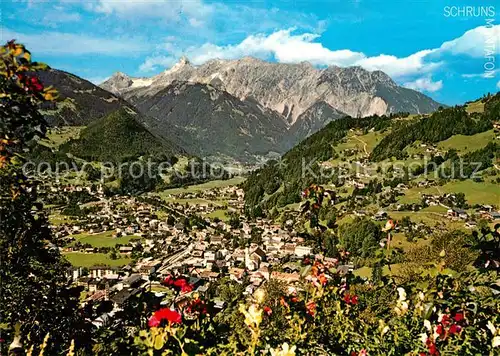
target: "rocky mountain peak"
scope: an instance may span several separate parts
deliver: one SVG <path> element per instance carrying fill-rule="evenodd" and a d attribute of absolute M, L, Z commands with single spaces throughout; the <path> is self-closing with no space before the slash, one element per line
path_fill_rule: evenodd
<path fill-rule="evenodd" d="M 391 77 L 382 71 L 378 70 L 371 72 L 371 76 L 373 80 L 382 83 L 392 86 L 397 86 L 397 84 L 393 81 Z"/>
<path fill-rule="evenodd" d="M 109 78 L 98 86 L 102 88 L 111 92 L 115 94 L 119 94 L 125 89 L 129 88 L 133 83 L 132 78 L 125 74 L 121 72 L 117 71 Z"/>
<path fill-rule="evenodd" d="M 181 70 L 185 68 L 186 67 L 191 67 L 191 63 L 187 57 L 186 56 L 182 56 L 177 63 L 176 63 L 171 67 L 167 69 L 162 73 L 158 76 L 167 75 L 169 75 Z"/>
<path fill-rule="evenodd" d="M 138 83 L 121 90 L 121 96 L 133 102 L 154 95 L 171 84 L 174 80 L 208 84 L 225 91 L 241 100 L 254 100 L 262 106 L 277 112 L 287 120 L 288 124 L 293 125 L 299 117 L 317 102 L 322 101 L 336 110 L 354 117 L 362 117 L 376 114 L 380 115 L 393 112 L 403 111 L 419 113 L 430 112 L 438 108 L 439 104 L 421 93 L 400 87 L 386 74 L 380 71 L 369 71 L 361 67 L 346 67 L 330 66 L 326 68 L 318 68 L 307 62 L 293 64 L 269 62 L 253 57 L 245 57 L 235 60 L 212 60 L 198 66 L 192 65 L 187 58 L 183 57 L 173 67 L 150 79 L 151 85 L 142 85 Z M 120 89 L 121 85 L 116 85 L 112 88 Z M 111 88 L 103 87 L 114 92 Z"/>

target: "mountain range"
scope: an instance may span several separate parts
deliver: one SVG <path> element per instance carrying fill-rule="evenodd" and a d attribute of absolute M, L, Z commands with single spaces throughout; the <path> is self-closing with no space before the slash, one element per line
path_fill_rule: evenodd
<path fill-rule="evenodd" d="M 181 82 L 173 82 L 171 85 L 149 97 L 145 97 L 141 102 L 136 102 L 137 107 L 142 113 L 147 113 L 145 125 L 161 137 L 167 137 L 188 151 L 200 157 L 231 157 L 246 161 L 251 160 L 252 156 L 266 155 L 270 152 L 280 150 L 282 137 L 287 130 L 287 125 L 280 115 L 250 100 L 241 100 L 224 91 L 218 89 L 208 84 Z"/>
<path fill-rule="evenodd" d="M 200 66 L 194 66 L 184 57 L 171 68 L 151 78 L 133 78 L 118 72 L 99 86 L 134 103 L 144 97 L 154 95 L 174 81 L 184 81 L 208 84 L 225 91 L 242 100 L 252 98 L 264 106 L 279 113 L 292 125 L 297 121 L 298 117 L 316 103 L 321 100 L 347 115 L 354 117 L 362 117 L 376 114 L 380 115 L 397 112 L 426 113 L 436 110 L 441 105 L 428 97 L 413 90 L 400 87 L 387 75 L 379 70 L 371 72 L 359 67 L 342 68 L 335 66 L 330 66 L 324 69 L 318 69 L 306 62 L 295 64 L 271 63 L 251 57 L 246 57 L 239 60 L 212 60 Z"/>
<path fill-rule="evenodd" d="M 346 116 L 357 118 L 398 112 L 425 113 L 436 111 L 440 104 L 419 92 L 398 86 L 389 76 L 379 71 L 370 72 L 359 67 L 342 68 L 334 66 L 318 69 L 308 63 L 292 64 L 272 63 L 249 57 L 238 60 L 213 60 L 199 66 L 192 65 L 185 57 L 171 68 L 151 78 L 134 78 L 118 72 L 104 82 L 99 87 L 70 73 L 53 69 L 41 73 L 41 79 L 47 85 L 52 85 L 60 92 L 60 99 L 56 106 L 42 108 L 50 124 L 57 125 L 85 126 L 124 107 L 141 113 L 134 118 L 156 137 L 199 157 L 215 157 L 244 162 L 255 162 L 270 155 L 283 153 L 330 122 Z"/>

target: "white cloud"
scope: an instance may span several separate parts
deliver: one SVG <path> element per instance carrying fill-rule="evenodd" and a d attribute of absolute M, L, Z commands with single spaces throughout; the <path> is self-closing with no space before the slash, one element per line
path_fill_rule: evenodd
<path fill-rule="evenodd" d="M 277 31 L 269 35 L 258 34 L 249 36 L 239 43 L 235 45 L 219 46 L 211 43 L 207 43 L 199 47 L 191 47 L 187 49 L 186 53 L 192 62 L 196 64 L 201 64 L 211 59 L 233 59 L 240 58 L 244 56 L 253 56 L 261 58 L 269 58 L 273 57 L 276 61 L 284 63 L 295 63 L 307 61 L 315 65 L 338 65 L 340 66 L 349 65 L 360 59 L 364 58 L 364 54 L 347 50 L 341 50 L 333 51 L 326 48 L 320 43 L 313 42 L 320 35 L 308 33 L 293 35 L 294 29 L 283 30 Z"/>
<path fill-rule="evenodd" d="M 373 57 L 365 58 L 356 62 L 355 65 L 359 65 L 366 69 L 371 71 L 380 70 L 395 78 L 427 73 L 431 72 L 443 64 L 442 62 L 426 62 L 424 57 L 436 51 L 434 50 L 422 50 L 406 57 L 399 58 L 392 55 L 381 55 Z"/>
<path fill-rule="evenodd" d="M 492 54 L 500 54 L 500 25 L 496 25 L 494 26 L 480 26 L 465 32 L 462 36 L 450 41 L 444 42 L 439 49 L 440 52 L 446 52 L 455 55 L 463 54 L 473 57 L 484 57 L 487 50 L 488 51 L 492 51 Z"/>
<path fill-rule="evenodd" d="M 496 85 L 497 88 L 500 89 L 500 80 L 499 80 Z"/>
<path fill-rule="evenodd" d="M 138 69 L 142 72 L 149 72 L 153 71 L 159 67 L 162 68 L 167 68 L 175 64 L 176 60 L 174 57 L 168 56 L 163 56 L 159 55 L 161 56 L 153 56 L 146 58 L 145 62 L 141 64 L 140 68 Z"/>
<path fill-rule="evenodd" d="M 14 39 L 26 45 L 32 52 L 49 55 L 71 55 L 96 54 L 119 57 L 135 55 L 147 51 L 150 46 L 144 41 L 138 38 L 121 37 L 117 38 L 100 38 L 77 34 L 58 32 L 44 32 L 33 34 L 26 34 L 13 31 L 6 28 L 0 27 L 0 39 L 3 43 L 10 39 Z"/>
<path fill-rule="evenodd" d="M 467 73 L 460 75 L 464 78 L 491 78 L 495 76 L 496 76 L 496 74 L 500 72 L 500 69 L 496 69 L 490 72 L 483 71 L 482 73 Z"/>
<path fill-rule="evenodd" d="M 324 29 L 327 22 L 310 13 L 305 13 L 294 10 L 284 10 L 276 8 L 269 8 L 259 2 L 232 2 L 200 0 L 95 0 L 83 2 L 85 10 L 104 15 L 98 19 L 108 23 L 111 28 L 118 22 L 125 21 L 134 28 L 154 27 L 161 31 L 167 31 L 180 37 L 187 43 L 196 43 L 200 41 L 216 41 L 220 43 L 233 43 L 246 34 L 267 32 L 282 28 L 283 23 L 316 33 L 320 32 Z"/>
<path fill-rule="evenodd" d="M 414 81 L 405 83 L 402 85 L 410 89 L 422 91 L 433 92 L 440 90 L 443 86 L 442 80 L 437 81 L 433 82 L 431 77 L 422 77 L 424 78 L 419 78 Z"/>
<path fill-rule="evenodd" d="M 179 21 L 184 17 L 188 17 L 191 25 L 195 27 L 199 26 L 204 18 L 214 13 L 215 9 L 214 5 L 204 3 L 204 0 L 191 0 L 187 1 L 173 0 L 150 0 L 146 1 L 130 0 L 99 0 L 96 2 L 90 2 L 86 5 L 90 10 L 108 15 L 114 14 L 123 18 L 154 18 L 172 22 L 173 21 Z"/>
<path fill-rule="evenodd" d="M 52 27 L 60 23 L 80 22 L 81 18 L 80 14 L 76 12 L 66 12 L 61 9 L 54 9 L 56 10 L 49 11 L 45 14 L 42 21 L 43 23 Z"/>
<path fill-rule="evenodd" d="M 194 27 L 201 27 L 205 24 L 204 21 L 199 20 L 195 18 L 190 18 L 189 21 L 190 25 Z"/>
<path fill-rule="evenodd" d="M 425 62 L 425 57 L 436 50 L 424 50 L 403 58 L 384 54 L 373 57 L 367 57 L 364 53 L 352 51 L 348 49 L 330 50 L 317 41 L 320 35 L 311 33 L 294 34 L 295 28 L 284 30 L 279 30 L 269 35 L 259 34 L 249 36 L 239 43 L 234 45 L 219 46 L 212 43 L 206 43 L 197 47 L 191 47 L 183 52 L 195 64 L 201 64 L 212 59 L 235 59 L 247 56 L 253 56 L 264 59 L 274 58 L 277 62 L 288 63 L 297 63 L 306 61 L 319 66 L 325 66 L 334 65 L 343 67 L 348 66 L 360 66 L 372 71 L 381 70 L 395 78 L 431 72 L 443 63 L 439 62 Z M 170 50 L 173 46 L 167 46 Z M 178 53 L 173 53 L 178 57 Z"/>
<path fill-rule="evenodd" d="M 193 46 L 186 49 L 183 54 L 187 55 L 194 64 L 201 64 L 212 59 L 235 59 L 247 56 L 253 56 L 264 59 L 274 59 L 278 62 L 287 63 L 298 63 L 306 60 L 314 65 L 321 66 L 337 65 L 342 67 L 349 66 L 360 66 L 370 71 L 381 70 L 396 79 L 410 83 L 415 86 L 425 86 L 427 91 L 439 90 L 439 82 L 432 82 L 426 77 L 411 81 L 416 76 L 431 74 L 446 63 L 446 56 L 463 54 L 484 56 L 485 46 L 494 39 L 498 41 L 500 37 L 497 36 L 500 25 L 489 28 L 483 26 L 467 31 L 461 36 L 453 40 L 445 42 L 438 48 L 421 50 L 405 57 L 398 57 L 394 55 L 385 54 L 369 57 L 363 53 L 344 49 L 331 50 L 319 42 L 320 35 L 316 33 L 308 33 L 296 34 L 295 28 L 276 31 L 268 35 L 262 34 L 250 35 L 240 42 L 233 45 L 218 45 L 208 42 L 200 46 Z M 498 52 L 500 44 L 493 48 Z M 180 57 L 179 53 L 171 52 L 175 56 Z"/>

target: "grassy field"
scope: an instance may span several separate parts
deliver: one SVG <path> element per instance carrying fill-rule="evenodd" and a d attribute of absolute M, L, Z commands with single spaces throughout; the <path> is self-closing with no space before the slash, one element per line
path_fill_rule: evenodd
<path fill-rule="evenodd" d="M 242 177 L 235 177 L 228 180 L 216 180 L 196 185 L 188 186 L 184 188 L 175 188 L 164 190 L 158 194 L 162 197 L 166 197 L 169 195 L 174 195 L 182 193 L 187 193 L 198 192 L 210 189 L 217 188 L 221 188 L 242 183 L 246 179 Z"/>
<path fill-rule="evenodd" d="M 441 190 L 445 192 L 445 193 L 462 192 L 464 193 L 469 204 L 490 204 L 500 206 L 500 188 L 497 184 L 491 183 L 479 183 L 468 180 L 463 181 L 459 181 L 451 182 L 441 187 Z"/>
<path fill-rule="evenodd" d="M 399 201 L 401 203 L 413 203 L 420 202 L 421 198 L 421 193 L 437 195 L 439 194 L 452 193 L 456 193 L 460 192 L 464 193 L 469 204 L 473 205 L 476 204 L 483 204 L 500 205 L 500 189 L 497 184 L 483 182 L 479 183 L 468 180 L 462 181 L 454 181 L 442 186 L 435 186 L 426 188 L 418 187 L 412 188 L 406 191 L 405 192 L 405 196 L 401 197 Z"/>
<path fill-rule="evenodd" d="M 41 141 L 42 144 L 48 147 L 55 148 L 68 141 L 71 139 L 78 138 L 80 134 L 81 130 L 85 128 L 84 126 L 63 126 L 63 127 L 52 129 L 47 133 L 47 138 Z"/>
<path fill-rule="evenodd" d="M 364 135 L 351 135 L 347 137 L 347 141 L 336 146 L 335 149 L 338 153 L 346 149 L 357 149 L 362 155 L 365 154 L 365 146 L 367 153 L 370 153 L 374 148 L 382 139 L 386 134 L 382 134 L 379 132 L 370 132 Z"/>
<path fill-rule="evenodd" d="M 74 221 L 71 217 L 58 214 L 53 214 L 49 215 L 49 223 L 53 225 L 61 225 L 67 223 L 73 223 Z"/>
<path fill-rule="evenodd" d="M 73 235 L 74 238 L 83 244 L 87 243 L 95 247 L 113 247 L 118 244 L 122 244 L 123 245 L 127 244 L 132 240 L 141 238 L 137 236 L 125 236 L 117 238 L 112 237 L 113 231 L 108 231 L 103 233 L 95 234 L 81 234 Z"/>
<path fill-rule="evenodd" d="M 227 215 L 226 216 L 227 210 L 225 209 L 218 209 L 206 215 L 208 217 L 212 219 L 218 218 L 219 219 L 223 221 L 228 221 L 229 219 Z"/>
<path fill-rule="evenodd" d="M 469 113 L 476 112 L 480 113 L 484 112 L 484 102 L 483 104 L 480 100 L 478 101 L 467 104 L 466 111 Z"/>
<path fill-rule="evenodd" d="M 371 278 L 372 271 L 372 267 L 366 267 L 366 266 L 357 269 L 353 271 L 354 275 L 365 278 Z M 397 276 L 400 269 L 401 268 L 399 264 L 394 264 L 389 268 L 386 264 L 383 268 L 382 273 L 385 276 L 393 275 Z"/>
<path fill-rule="evenodd" d="M 463 135 L 455 135 L 444 141 L 441 141 L 437 146 L 439 150 L 443 151 L 447 151 L 450 149 L 454 149 L 463 154 L 469 152 L 474 151 L 480 149 L 484 147 L 491 141 L 495 140 L 495 135 L 493 130 L 489 130 L 481 133 L 469 136 Z"/>
<path fill-rule="evenodd" d="M 399 203 L 404 204 L 413 203 L 417 203 L 421 202 L 421 194 L 423 193 L 427 194 L 438 195 L 442 193 L 441 191 L 441 187 L 437 188 L 436 186 L 425 188 L 427 187 L 414 187 L 410 189 L 404 191 L 405 195 L 400 197 L 398 201 Z"/>
<path fill-rule="evenodd" d="M 465 228 L 463 221 L 453 221 L 448 219 L 445 214 L 441 212 L 437 212 L 427 211 L 423 209 L 417 212 L 405 211 L 392 211 L 388 212 L 391 218 L 398 220 L 402 219 L 403 217 L 408 216 L 412 222 L 417 223 L 421 222 L 427 225 L 432 227 L 436 225 L 446 225 L 448 228 L 453 229 L 464 230 Z"/>
<path fill-rule="evenodd" d="M 115 266 L 120 267 L 130 263 L 131 259 L 128 257 L 122 257 L 118 259 L 114 260 L 110 259 L 109 255 L 101 253 L 96 253 L 90 254 L 78 252 L 69 252 L 63 254 L 73 266 L 80 267 L 90 267 L 96 265 L 104 265 Z"/>

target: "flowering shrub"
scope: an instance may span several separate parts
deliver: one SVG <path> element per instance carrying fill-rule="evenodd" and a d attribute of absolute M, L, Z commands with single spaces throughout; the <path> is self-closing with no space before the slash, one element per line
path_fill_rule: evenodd
<path fill-rule="evenodd" d="M 445 251 L 439 255 L 439 259 L 415 280 L 399 279 L 395 277 L 381 277 L 380 281 L 372 282 L 364 280 L 351 273 L 344 274 L 338 266 L 350 257 L 346 251 L 339 253 L 338 259 L 320 260 L 303 259 L 302 268 L 302 279 L 300 283 L 282 289 L 277 299 L 270 283 L 259 289 L 243 303 L 239 300 L 220 313 L 215 313 L 210 307 L 198 315 L 201 322 L 193 324 L 183 323 L 174 327 L 183 332 L 191 347 L 189 354 L 256 355 L 330 355 L 334 354 L 358 356 L 365 355 L 466 355 L 471 354 L 492 355 L 500 353 L 500 305 L 498 296 L 498 271 L 481 268 L 458 273 L 448 268 Z M 325 192 L 316 185 L 303 195 L 312 201 L 304 205 L 304 213 L 314 219 Z M 390 257 L 381 250 L 378 254 L 381 264 L 386 263 Z M 391 220 L 384 230 L 388 233 L 393 229 L 395 224 Z M 316 219 L 315 229 L 322 230 Z M 195 299 L 187 305 L 201 303 Z M 217 342 L 209 344 L 208 337 Z M 189 315 L 187 307 L 182 313 Z M 168 334 L 170 338 L 175 338 L 175 334 Z M 210 300 L 203 303 L 210 306 Z M 188 349 L 184 346 L 182 353 Z"/>
<path fill-rule="evenodd" d="M 181 277 L 177 278 L 171 277 L 173 276 L 168 276 L 163 282 L 162 284 L 166 286 L 170 286 L 174 288 L 176 290 L 181 292 L 182 293 L 187 293 L 192 291 L 193 289 L 193 285 L 188 283 L 186 279 Z"/>
<path fill-rule="evenodd" d="M 471 354 L 492 355 L 499 351 L 500 333 L 499 303 L 492 289 L 498 277 L 496 272 L 485 272 L 477 271 L 459 275 L 452 275 L 442 268 L 433 269 L 425 282 L 399 284 L 390 278 L 378 285 L 366 284 L 351 274 L 343 276 L 335 268 L 316 260 L 301 284 L 284 294 L 280 300 L 271 306 L 267 305 L 266 289 L 260 289 L 235 309 L 230 308 L 222 313 L 231 313 L 235 318 L 230 325 L 217 324 L 218 316 L 196 296 L 183 311 L 161 309 L 153 314 L 148 331 L 141 331 L 137 342 L 160 352 L 175 350 L 189 354 L 240 354 L 297 355 L 304 354 L 327 355 L 335 354 L 346 355 L 460 355 Z M 196 322 L 185 320 L 197 305 L 203 305 L 203 312 L 197 314 Z M 208 345 L 207 339 L 209 335 L 219 342 L 214 345 Z"/>

